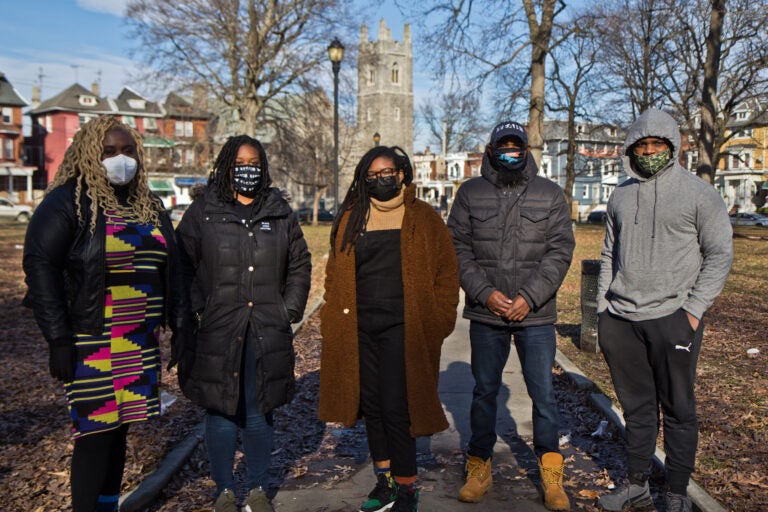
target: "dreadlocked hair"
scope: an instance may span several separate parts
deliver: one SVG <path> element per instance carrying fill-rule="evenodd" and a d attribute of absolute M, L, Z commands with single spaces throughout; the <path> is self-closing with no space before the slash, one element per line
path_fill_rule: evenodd
<path fill-rule="evenodd" d="M 272 183 L 269 176 L 267 159 L 265 151 L 262 145 L 258 140 L 247 135 L 230 136 L 216 158 L 213 168 L 209 176 L 208 187 L 214 190 L 218 199 L 226 203 L 232 203 L 236 202 L 232 173 L 240 146 L 248 145 L 256 149 L 260 158 L 260 167 L 262 171 L 262 180 L 254 199 L 254 211 L 259 211 L 267 196 L 266 192 Z"/>
<path fill-rule="evenodd" d="M 83 212 L 83 193 L 90 201 L 90 233 L 94 234 L 99 210 L 105 211 L 109 210 L 126 217 L 131 217 L 144 224 L 160 225 L 160 215 L 163 205 L 149 190 L 146 170 L 143 165 L 144 157 L 141 135 L 129 126 L 119 121 L 114 116 L 103 116 L 92 120 L 81 126 L 72 141 L 54 178 L 47 188 L 47 193 L 73 179 L 76 187 L 75 199 L 80 226 L 85 223 Z M 136 144 L 138 166 L 136 175 L 129 184 L 126 205 L 120 204 L 113 187 L 106 178 L 106 170 L 102 163 L 103 145 L 106 133 L 114 129 L 119 129 L 128 133 Z"/>
<path fill-rule="evenodd" d="M 370 209 L 370 198 L 366 179 L 368 171 L 374 160 L 381 157 L 386 158 L 392 161 L 396 170 L 403 172 L 403 185 L 409 185 L 413 180 L 413 171 L 410 161 L 406 153 L 399 146 L 377 146 L 365 153 L 355 168 L 353 180 L 339 209 L 333 223 L 330 236 L 331 251 L 335 251 L 335 243 L 343 213 L 349 210 L 349 219 L 342 236 L 341 249 L 342 253 L 348 247 L 352 246 L 360 234 L 364 233 Z"/>

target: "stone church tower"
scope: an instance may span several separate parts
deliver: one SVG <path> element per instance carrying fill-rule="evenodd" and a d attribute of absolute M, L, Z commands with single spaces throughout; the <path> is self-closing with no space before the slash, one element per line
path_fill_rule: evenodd
<path fill-rule="evenodd" d="M 397 145 L 404 149 L 409 156 L 413 156 L 414 126 L 413 72 L 412 42 L 409 23 L 404 25 L 403 38 L 402 42 L 392 40 L 390 30 L 383 19 L 379 23 L 377 41 L 369 41 L 367 25 L 361 25 L 358 61 L 357 125 L 357 142 L 360 156 L 374 145 L 374 134 L 378 133 L 380 137 L 379 144 L 390 146 Z"/>

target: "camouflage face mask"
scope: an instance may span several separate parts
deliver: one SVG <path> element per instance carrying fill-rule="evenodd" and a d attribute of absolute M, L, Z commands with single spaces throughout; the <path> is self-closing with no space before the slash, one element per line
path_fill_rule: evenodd
<path fill-rule="evenodd" d="M 654 155 L 647 156 L 641 155 L 634 155 L 634 162 L 638 170 L 647 175 L 652 175 L 665 167 L 668 163 L 671 157 L 671 151 L 668 149 Z"/>

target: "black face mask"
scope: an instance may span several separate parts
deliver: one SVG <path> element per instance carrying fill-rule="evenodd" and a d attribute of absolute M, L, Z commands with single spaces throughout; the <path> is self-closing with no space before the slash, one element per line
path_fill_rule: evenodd
<path fill-rule="evenodd" d="M 527 151 L 523 149 L 511 148 L 506 148 L 502 149 L 497 149 L 493 151 L 492 156 L 495 168 L 500 171 L 520 172 L 525 168 L 527 159 Z M 519 153 L 519 156 L 513 156 L 518 153 Z"/>
<path fill-rule="evenodd" d="M 262 182 L 262 171 L 260 167 L 249 165 L 236 165 L 233 169 L 233 187 L 236 193 L 245 197 L 251 198 L 255 197 Z"/>
<path fill-rule="evenodd" d="M 378 177 L 372 180 L 366 180 L 369 195 L 378 200 L 379 201 L 387 201 L 397 196 L 400 191 L 401 187 L 397 180 L 397 176 Z"/>

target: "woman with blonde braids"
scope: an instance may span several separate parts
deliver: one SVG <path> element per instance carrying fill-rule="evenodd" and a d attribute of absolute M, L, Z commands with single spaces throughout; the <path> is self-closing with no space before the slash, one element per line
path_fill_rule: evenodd
<path fill-rule="evenodd" d="M 157 339 L 161 326 L 180 327 L 185 305 L 173 227 L 159 199 L 149 191 L 140 134 L 112 117 L 104 116 L 80 126 L 42 202 L 33 215 L 26 234 L 23 263 L 28 291 L 24 304 L 31 307 L 49 347 L 49 367 L 51 375 L 63 383 L 71 416 L 74 450 L 70 467 L 73 512 L 117 511 L 126 452 L 127 425 L 159 415 L 160 352 Z"/>

